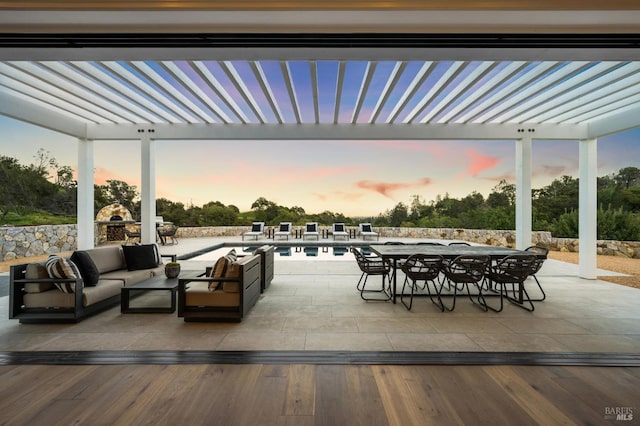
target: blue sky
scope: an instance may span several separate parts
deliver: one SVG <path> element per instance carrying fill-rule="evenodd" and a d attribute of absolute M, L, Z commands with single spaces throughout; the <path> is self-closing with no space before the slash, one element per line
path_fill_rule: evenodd
<path fill-rule="evenodd" d="M 309 214 L 330 210 L 352 216 L 369 216 L 379 214 L 401 202 L 409 203 L 412 195 L 419 195 L 428 201 L 446 193 L 459 198 L 475 190 L 486 196 L 502 178 L 514 182 L 514 141 L 157 141 L 157 196 L 198 206 L 213 200 L 235 205 L 246 211 L 258 197 L 264 197 L 281 205 L 303 207 Z M 0 144 L 3 155 L 16 158 L 23 164 L 30 164 L 39 148 L 47 149 L 61 164 L 77 169 L 77 142 L 74 138 L 4 117 L 0 117 Z M 96 183 L 102 184 L 108 179 L 123 180 L 140 188 L 140 145 L 138 141 L 95 141 Z M 563 175 L 578 176 L 578 141 L 533 141 L 533 187 L 538 188 Z M 598 142 L 599 175 L 613 173 L 626 166 L 640 167 L 640 128 L 601 138 Z"/>

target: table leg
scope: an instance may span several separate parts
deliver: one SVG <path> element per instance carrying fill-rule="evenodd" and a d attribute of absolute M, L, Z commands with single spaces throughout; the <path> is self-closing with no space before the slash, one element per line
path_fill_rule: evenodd
<path fill-rule="evenodd" d="M 395 258 L 393 258 L 393 283 L 392 296 L 392 300 L 393 304 L 396 304 L 396 300 L 397 280 L 397 262 Z"/>

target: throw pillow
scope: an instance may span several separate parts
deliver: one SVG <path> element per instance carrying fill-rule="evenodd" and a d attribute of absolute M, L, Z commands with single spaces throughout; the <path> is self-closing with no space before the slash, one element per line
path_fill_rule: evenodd
<path fill-rule="evenodd" d="M 372 232 L 371 225 L 362 225 L 362 232 Z"/>
<path fill-rule="evenodd" d="M 316 232 L 315 224 L 307 224 L 306 227 L 306 231 L 309 232 Z"/>
<path fill-rule="evenodd" d="M 99 280 L 100 276 L 99 272 L 94 262 L 87 252 L 83 251 L 76 251 L 71 255 L 70 260 L 77 265 L 78 269 L 83 280 L 85 286 L 96 286 Z"/>
<path fill-rule="evenodd" d="M 259 224 L 252 224 L 252 227 L 251 232 L 260 232 L 261 230 L 261 225 Z"/>
<path fill-rule="evenodd" d="M 122 247 L 126 264 L 129 271 L 149 269 L 156 267 L 158 265 L 155 250 L 152 244 L 147 245 L 131 246 L 123 245 Z"/>
<path fill-rule="evenodd" d="M 225 255 L 233 262 L 235 262 L 237 259 L 237 254 L 235 250 L 236 249 L 232 249 Z"/>
<path fill-rule="evenodd" d="M 215 278 L 224 278 L 228 267 L 230 262 L 228 256 L 221 256 L 216 262 L 216 263 L 212 269 L 210 277 Z M 215 281 L 217 282 L 210 282 L 209 286 L 209 290 L 212 291 L 216 290 L 220 285 L 222 283 Z"/>
<path fill-rule="evenodd" d="M 50 278 L 69 279 L 77 279 L 81 276 L 76 265 L 72 262 L 55 255 L 51 255 L 46 262 L 46 267 Z M 61 291 L 65 293 L 73 293 L 75 290 L 75 283 L 69 282 L 59 282 L 54 285 Z"/>
<path fill-rule="evenodd" d="M 335 227 L 335 231 L 338 232 L 344 232 L 344 225 L 342 224 L 336 224 Z"/>
<path fill-rule="evenodd" d="M 289 228 L 289 225 L 287 224 L 281 224 L 279 230 L 281 232 L 288 232 Z"/>

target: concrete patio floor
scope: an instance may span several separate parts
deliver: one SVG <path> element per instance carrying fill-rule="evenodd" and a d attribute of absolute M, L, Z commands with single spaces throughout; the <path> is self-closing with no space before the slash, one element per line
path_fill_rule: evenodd
<path fill-rule="evenodd" d="M 528 312 L 507 303 L 502 313 L 482 312 L 466 298 L 459 298 L 455 311 L 442 313 L 426 298 L 416 299 L 410 312 L 401 304 L 362 301 L 355 287 L 360 273 L 353 259 L 284 261 L 276 256 L 274 281 L 242 323 L 186 323 L 175 314 L 121 314 L 118 306 L 76 324 L 23 325 L 8 319 L 8 297 L 0 297 L 0 351 L 149 350 L 279 350 L 416 351 L 528 352 L 640 353 L 640 290 L 597 280 L 578 279 L 576 265 L 548 259 L 538 276 L 547 294 L 547 301 L 536 303 L 535 312 Z M 162 252 L 181 255 L 224 242 L 243 244 L 238 237 L 181 239 L 178 245 L 161 247 Z M 184 270 L 202 269 L 213 262 L 181 261 Z M 599 271 L 598 275 L 607 275 L 608 271 Z M 270 243 L 264 238 L 257 243 Z"/>

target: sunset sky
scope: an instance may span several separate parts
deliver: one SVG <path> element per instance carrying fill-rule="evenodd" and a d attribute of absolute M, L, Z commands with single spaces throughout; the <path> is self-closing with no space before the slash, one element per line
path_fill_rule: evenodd
<path fill-rule="evenodd" d="M 514 183 L 514 141 L 157 141 L 156 145 L 157 159 L 157 196 L 198 206 L 210 201 L 236 205 L 242 211 L 248 210 L 256 198 L 263 197 L 284 206 L 301 206 L 310 214 L 328 210 L 352 216 L 375 216 L 393 207 L 399 202 L 409 203 L 413 194 L 419 195 L 428 201 L 446 193 L 453 197 L 464 196 L 475 190 L 486 196 L 502 178 Z M 47 149 L 59 163 L 77 169 L 77 142 L 74 138 L 4 117 L 0 117 L 0 143 L 2 155 L 17 158 L 23 165 L 32 163 L 39 148 Z M 103 185 L 108 178 L 122 180 L 140 188 L 140 145 L 138 141 L 95 141 L 95 182 Z M 578 141 L 533 141 L 533 188 L 538 188 L 563 175 L 578 176 Z M 598 157 L 599 175 L 609 174 L 628 166 L 640 167 L 640 128 L 598 139 Z"/>

